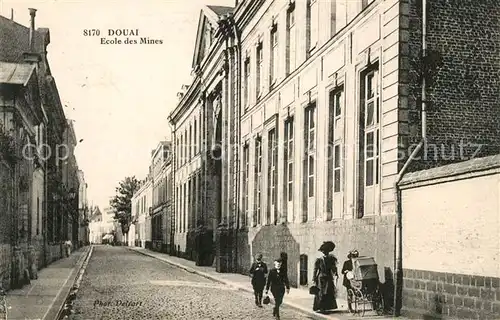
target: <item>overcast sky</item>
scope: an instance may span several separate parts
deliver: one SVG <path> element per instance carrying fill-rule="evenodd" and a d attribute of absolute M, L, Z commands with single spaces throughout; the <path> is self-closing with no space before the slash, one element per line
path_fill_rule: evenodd
<path fill-rule="evenodd" d="M 142 180 L 148 171 L 151 150 L 162 140 L 170 138 L 170 127 L 166 118 L 177 102 L 176 94 L 183 83 L 189 84 L 193 49 L 200 10 L 203 4 L 224 5 L 233 5 L 235 0 L 212 0 L 208 2 L 201 0 L 65 0 L 26 1 L 22 0 L 0 0 L 0 14 L 9 18 L 13 7 L 15 21 L 29 27 L 29 8 L 37 8 L 36 28 L 45 27 L 50 29 L 51 43 L 48 48 L 48 59 L 62 99 L 67 117 L 74 120 L 77 139 L 84 139 L 75 150 L 79 167 L 83 170 L 89 187 L 88 192 L 89 201 L 103 208 L 108 205 L 109 198 L 114 195 L 115 187 L 122 178 L 133 175 Z M 100 45 L 100 38 L 106 36 L 107 29 L 139 29 L 140 36 L 163 40 L 163 44 L 122 45 Z M 100 37 L 83 36 L 84 29 L 100 29 Z"/>

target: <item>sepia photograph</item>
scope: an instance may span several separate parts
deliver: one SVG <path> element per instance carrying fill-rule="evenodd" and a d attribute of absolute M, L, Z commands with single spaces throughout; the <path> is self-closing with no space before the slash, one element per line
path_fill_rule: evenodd
<path fill-rule="evenodd" d="M 228 319 L 336 319 L 500 319 L 500 0 L 0 0 L 0 320 Z"/>

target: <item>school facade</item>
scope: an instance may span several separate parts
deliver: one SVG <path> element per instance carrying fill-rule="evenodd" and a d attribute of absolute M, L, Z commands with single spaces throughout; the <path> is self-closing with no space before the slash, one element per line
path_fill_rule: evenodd
<path fill-rule="evenodd" d="M 477 289 L 479 297 L 461 297 L 456 285 L 442 296 L 452 301 L 436 312 L 433 294 L 441 287 L 430 278 L 440 262 L 404 266 L 420 231 L 423 238 L 429 230 L 423 220 L 421 230 L 414 225 L 419 223 L 417 204 L 428 210 L 432 208 L 410 199 L 411 179 L 430 181 L 434 170 L 440 170 L 440 184 L 453 172 L 463 173 L 483 159 L 480 171 L 488 172 L 496 168 L 495 155 L 500 153 L 500 118 L 498 88 L 499 59 L 494 53 L 498 48 L 498 4 L 491 0 L 480 4 L 466 1 L 459 7 L 438 0 L 320 1 L 286 1 L 237 1 L 235 8 L 207 6 L 201 13 L 193 61 L 193 81 L 180 95 L 180 102 L 169 118 L 174 129 L 175 245 L 180 255 L 195 260 L 198 253 L 196 228 L 202 223 L 210 238 L 213 265 L 221 272 L 246 272 L 254 254 L 262 253 L 267 262 L 287 252 L 289 276 L 294 286 L 310 286 L 314 260 L 321 242 L 332 239 L 337 245 L 335 253 L 341 261 L 353 247 L 362 254 L 375 257 L 387 305 L 395 301 L 397 309 L 416 309 L 458 317 L 472 313 L 485 316 L 493 314 L 497 307 L 499 270 L 488 269 L 488 285 Z M 485 206 L 480 211 L 486 217 L 482 226 L 499 224 L 491 207 Z M 497 263 L 494 245 L 479 254 L 491 264 Z M 430 197 L 436 193 L 431 187 L 424 187 L 419 194 Z M 442 193 L 442 201 L 450 203 L 455 195 Z M 480 271 L 465 268 L 460 275 L 472 274 Z M 405 285 L 422 282 L 425 289 Z M 405 235 L 403 227 L 414 230 Z M 452 166 L 461 162 L 462 170 Z"/>

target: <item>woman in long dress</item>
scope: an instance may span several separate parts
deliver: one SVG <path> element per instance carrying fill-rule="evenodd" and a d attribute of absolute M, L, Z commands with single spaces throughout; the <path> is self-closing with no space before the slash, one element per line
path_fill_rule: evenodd
<path fill-rule="evenodd" d="M 337 308 L 334 280 L 338 278 L 337 267 L 337 260 L 334 256 L 329 254 L 333 250 L 334 246 L 329 248 L 324 244 L 319 248 L 323 255 L 315 261 L 313 276 L 313 284 L 319 289 L 314 299 L 313 311 L 318 311 L 322 313 L 328 310 L 333 310 Z"/>

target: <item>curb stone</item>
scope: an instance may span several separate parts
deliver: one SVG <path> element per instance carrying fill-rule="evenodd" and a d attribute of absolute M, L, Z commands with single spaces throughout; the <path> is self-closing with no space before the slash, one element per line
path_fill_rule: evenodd
<path fill-rule="evenodd" d="M 68 319 L 70 314 L 74 313 L 72 304 L 75 298 L 79 288 L 85 271 L 91 256 L 94 247 L 91 245 L 87 252 L 77 261 L 77 266 L 79 266 L 77 274 L 74 283 L 71 288 L 66 298 L 60 308 L 55 319 L 59 320 L 60 319 Z"/>
<path fill-rule="evenodd" d="M 141 250 L 137 250 L 130 248 L 126 248 L 135 252 L 154 258 L 163 262 L 192 273 L 197 274 L 206 278 L 228 286 L 244 292 L 253 293 L 253 291 L 248 288 L 236 285 L 228 281 L 223 280 L 213 276 L 201 271 L 195 270 L 191 268 L 168 260 L 151 254 L 147 252 Z M 283 304 L 294 310 L 304 314 L 318 318 L 324 319 L 335 320 L 342 320 L 342 318 L 332 316 L 328 316 L 320 314 L 304 308 L 293 303 L 288 302 L 285 300 Z M 274 304 L 273 300 L 272 298 L 270 304 Z"/>

